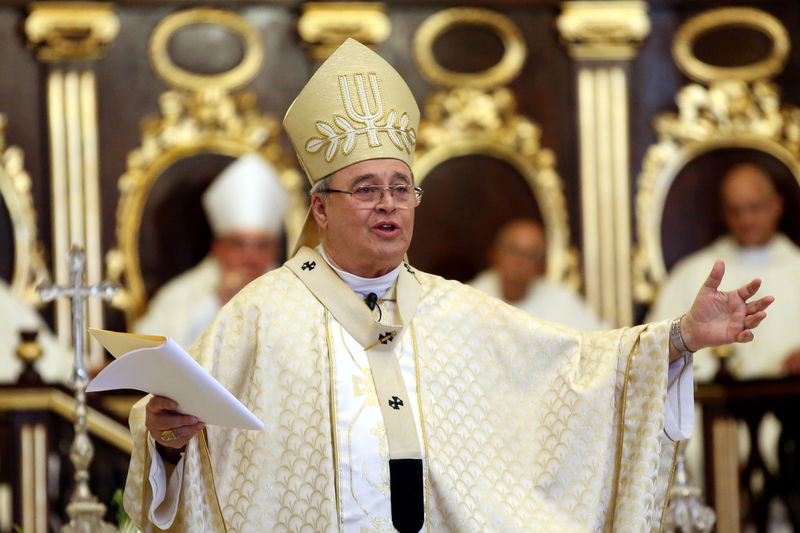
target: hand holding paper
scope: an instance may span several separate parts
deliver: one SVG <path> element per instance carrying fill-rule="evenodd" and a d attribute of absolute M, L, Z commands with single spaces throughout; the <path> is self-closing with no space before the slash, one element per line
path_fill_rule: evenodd
<path fill-rule="evenodd" d="M 87 392 L 121 389 L 135 389 L 172 399 L 177 402 L 182 413 L 195 416 L 199 420 L 207 424 L 257 430 L 263 429 L 263 423 L 205 370 L 187 353 L 170 338 L 159 336 L 149 336 L 90 329 L 90 333 L 117 359 L 104 368 L 89 384 Z"/>

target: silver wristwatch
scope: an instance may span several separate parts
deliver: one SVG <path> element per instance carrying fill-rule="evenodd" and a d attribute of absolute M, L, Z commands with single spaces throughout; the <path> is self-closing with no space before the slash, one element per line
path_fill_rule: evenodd
<path fill-rule="evenodd" d="M 672 343 L 681 355 L 685 359 L 693 355 L 694 352 L 690 351 L 687 347 L 681 333 L 681 321 L 684 315 L 682 315 L 672 320 L 670 327 L 670 339 Z"/>

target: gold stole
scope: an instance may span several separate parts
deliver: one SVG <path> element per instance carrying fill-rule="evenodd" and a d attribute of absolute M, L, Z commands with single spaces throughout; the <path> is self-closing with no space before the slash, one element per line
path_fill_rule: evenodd
<path fill-rule="evenodd" d="M 405 262 L 394 285 L 401 325 L 384 325 L 376 321 L 368 307 L 330 267 L 322 256 L 310 248 L 303 247 L 286 264 L 341 325 L 364 349 L 367 355 L 388 441 L 393 524 L 400 531 L 420 531 L 424 518 L 421 450 L 410 402 L 402 376 L 399 362 L 394 352 L 394 341 L 401 336 L 412 320 L 420 297 L 421 287 L 413 269 Z"/>

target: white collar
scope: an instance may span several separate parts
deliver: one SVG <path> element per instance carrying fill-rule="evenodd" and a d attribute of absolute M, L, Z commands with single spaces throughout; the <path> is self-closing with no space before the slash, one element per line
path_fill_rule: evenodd
<path fill-rule="evenodd" d="M 762 245 L 750 246 L 741 246 L 737 244 L 737 248 L 736 251 L 739 262 L 745 265 L 758 266 L 765 264 L 769 259 L 777 239 L 774 237 L 766 243 Z"/>
<path fill-rule="evenodd" d="M 329 265 L 337 274 L 360 298 L 364 299 L 370 293 L 375 293 L 380 300 L 396 280 L 402 266 L 402 262 L 395 269 L 381 276 L 373 278 L 364 278 L 345 271 L 335 266 L 327 256 L 323 247 L 320 245 L 317 250 Z"/>

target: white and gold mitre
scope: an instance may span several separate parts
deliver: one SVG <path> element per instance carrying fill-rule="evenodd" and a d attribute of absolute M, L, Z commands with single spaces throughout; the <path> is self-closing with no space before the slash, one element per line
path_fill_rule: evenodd
<path fill-rule="evenodd" d="M 405 82 L 389 63 L 367 47 L 349 38 L 318 69 L 288 109 L 283 122 L 286 131 L 296 151 L 299 160 L 312 184 L 340 169 L 364 160 L 380 158 L 393 158 L 402 160 L 411 168 L 420 113 L 414 97 Z"/>

